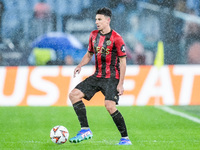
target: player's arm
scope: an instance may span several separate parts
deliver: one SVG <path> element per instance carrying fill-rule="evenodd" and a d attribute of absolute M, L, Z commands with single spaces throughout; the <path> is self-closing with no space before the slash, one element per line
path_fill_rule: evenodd
<path fill-rule="evenodd" d="M 124 57 L 119 57 L 120 63 L 120 75 L 119 82 L 117 87 L 118 93 L 119 91 L 118 95 L 122 95 L 124 91 L 123 85 L 125 77 L 126 67 L 126 56 L 122 56 Z"/>
<path fill-rule="evenodd" d="M 81 70 L 81 67 L 87 64 L 91 61 L 93 54 L 94 53 L 91 53 L 87 51 L 87 52 L 84 56 L 81 61 L 75 69 L 74 72 L 74 78 L 76 75 L 77 72 L 79 74 Z"/>

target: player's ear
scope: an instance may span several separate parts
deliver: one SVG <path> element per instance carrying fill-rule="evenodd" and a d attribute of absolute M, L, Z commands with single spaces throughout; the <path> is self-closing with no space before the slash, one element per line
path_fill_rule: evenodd
<path fill-rule="evenodd" d="M 108 22 L 110 23 L 111 19 L 110 17 L 107 17 Z"/>

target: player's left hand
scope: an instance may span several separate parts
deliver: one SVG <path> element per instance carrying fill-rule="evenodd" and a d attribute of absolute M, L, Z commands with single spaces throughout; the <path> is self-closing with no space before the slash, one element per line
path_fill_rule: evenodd
<path fill-rule="evenodd" d="M 77 72 L 79 74 L 81 70 L 81 68 L 82 67 L 78 66 L 74 69 L 74 77 L 76 77 Z"/>
<path fill-rule="evenodd" d="M 118 84 L 117 88 L 118 94 L 119 96 L 123 95 L 124 90 L 123 85 L 119 84 Z"/>

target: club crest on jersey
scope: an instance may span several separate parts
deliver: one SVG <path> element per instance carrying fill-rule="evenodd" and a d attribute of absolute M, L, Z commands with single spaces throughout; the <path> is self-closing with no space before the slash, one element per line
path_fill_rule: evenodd
<path fill-rule="evenodd" d="M 96 40 L 94 40 L 93 42 L 95 45 L 96 41 Z"/>
<path fill-rule="evenodd" d="M 121 50 L 123 52 L 125 52 L 125 47 L 126 46 L 122 45 Z"/>
<path fill-rule="evenodd" d="M 107 46 L 111 45 L 111 41 L 109 40 L 107 40 L 106 43 Z"/>

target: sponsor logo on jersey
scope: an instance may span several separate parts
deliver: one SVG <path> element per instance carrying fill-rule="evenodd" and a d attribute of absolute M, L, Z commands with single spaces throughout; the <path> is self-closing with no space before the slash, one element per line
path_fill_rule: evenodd
<path fill-rule="evenodd" d="M 100 47 L 96 47 L 96 53 L 101 53 L 101 54 L 105 53 L 107 56 L 110 52 L 110 49 L 108 48 Z"/>

